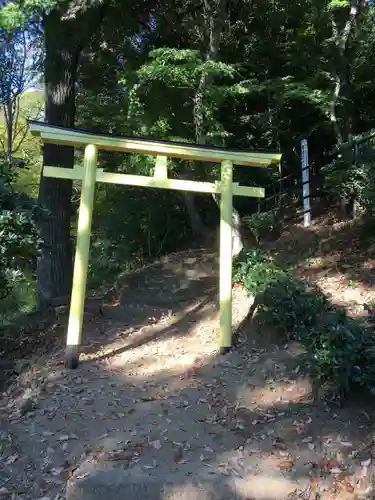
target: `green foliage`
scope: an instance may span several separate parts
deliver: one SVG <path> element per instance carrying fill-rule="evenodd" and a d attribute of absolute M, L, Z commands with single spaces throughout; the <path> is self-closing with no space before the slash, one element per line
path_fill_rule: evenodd
<path fill-rule="evenodd" d="M 328 381 L 341 393 L 348 392 L 360 387 L 375 393 L 375 339 L 370 328 L 367 324 L 348 317 L 345 310 L 331 306 L 329 300 L 319 289 L 311 287 L 294 275 L 293 272 L 279 265 L 263 250 L 257 249 L 249 251 L 244 251 L 239 255 L 235 264 L 234 280 L 242 282 L 248 293 L 256 296 L 258 319 L 262 326 L 274 329 L 280 334 L 282 341 L 297 340 L 306 348 L 303 357 L 304 366 L 310 369 L 313 375 L 323 382 Z"/>
<path fill-rule="evenodd" d="M 21 95 L 19 99 L 19 113 L 16 140 L 17 151 L 13 155 L 14 158 L 19 158 L 25 161 L 26 167 L 18 170 L 16 175 L 12 181 L 12 186 L 17 192 L 21 192 L 33 198 L 37 198 L 39 187 L 39 179 L 41 167 L 41 142 L 38 138 L 32 137 L 28 130 L 27 119 L 40 119 L 42 112 L 44 95 L 40 92 L 28 92 Z M 6 143 L 6 132 L 4 120 L 0 113 L 0 155 L 5 154 L 4 147 Z"/>
<path fill-rule="evenodd" d="M 277 269 L 278 272 L 273 274 L 266 286 L 262 296 L 260 308 L 265 323 L 269 326 L 274 327 L 280 331 L 285 339 L 294 339 L 303 337 L 314 326 L 317 316 L 323 312 L 327 305 L 327 299 L 322 293 L 315 289 L 311 289 L 304 283 L 298 279 L 290 272 L 283 269 Z"/>
<path fill-rule="evenodd" d="M 10 32 L 15 28 L 23 24 L 25 20 L 25 18 L 18 5 L 14 2 L 9 2 L 1 8 L 0 13 L 0 28 L 3 28 Z"/>
<path fill-rule="evenodd" d="M 324 176 L 324 190 L 332 195 L 344 198 L 348 201 L 351 197 L 355 197 L 361 207 L 369 214 L 375 214 L 375 155 L 374 138 L 370 138 L 361 142 L 361 136 L 355 139 L 358 143 L 353 149 L 349 146 L 344 147 L 338 157 L 329 164 L 322 168 L 322 172 Z"/>
<path fill-rule="evenodd" d="M 252 248 L 254 249 L 244 250 L 239 254 L 234 264 L 233 277 L 234 282 L 242 282 L 249 294 L 255 294 L 263 292 L 268 285 L 269 281 L 276 279 L 283 271 L 276 265 L 271 257 L 266 252 L 259 248 Z"/>
<path fill-rule="evenodd" d="M 349 6 L 349 1 L 347 0 L 330 0 L 328 3 L 327 8 L 329 11 L 333 11 L 339 9 L 348 8 Z"/>
<path fill-rule="evenodd" d="M 319 171 L 327 153 L 335 147 L 337 138 L 332 130 L 331 114 L 336 71 L 341 66 L 333 49 L 332 10 L 336 11 L 339 29 L 345 24 L 347 0 L 307 0 L 303 2 L 246 1 L 228 2 L 219 31 L 209 32 L 214 21 L 204 9 L 204 2 L 177 1 L 172 10 L 163 2 L 131 2 L 125 11 L 121 2 L 91 2 L 89 8 L 81 3 L 55 0 L 28 0 L 21 2 L 6 2 L 0 13 L 0 23 L 13 29 L 28 20 L 40 19 L 53 20 L 55 14 L 59 32 L 77 36 L 75 47 L 83 45 L 82 54 L 66 54 L 80 61 L 76 88 L 78 92 L 76 126 L 98 131 L 194 142 L 197 128 L 194 106 L 203 73 L 210 76 L 202 94 L 202 132 L 207 142 L 252 150 L 280 150 L 284 153 L 283 174 L 286 178 L 284 191 L 290 199 L 296 172 L 300 175 L 299 140 L 308 136 L 314 168 Z M 115 274 L 135 260 L 150 258 L 175 247 L 188 236 L 185 212 L 177 193 L 98 185 L 90 276 L 98 282 L 104 274 Z M 340 108 L 349 107 L 353 126 L 359 132 L 370 128 L 375 120 L 374 78 L 375 28 L 372 8 L 363 8 L 350 35 L 346 55 L 351 77 L 346 99 L 340 99 Z M 362 203 L 370 205 L 374 197 L 372 169 L 359 167 L 353 177 L 341 168 L 335 169 L 333 183 L 326 182 L 327 192 L 334 193 L 334 183 L 348 196 L 355 190 Z M 109 170 L 148 175 L 153 172 L 150 158 L 133 157 L 133 161 L 123 161 L 123 154 L 107 153 L 100 156 L 100 166 Z M 237 168 L 234 181 L 247 185 L 273 184 L 267 188 L 267 194 L 278 191 L 278 170 L 253 169 Z M 169 167 L 170 176 L 187 175 L 191 178 L 217 180 L 217 166 L 171 160 Z M 277 230 L 277 222 L 271 214 L 250 216 L 246 222 L 258 241 Z M 26 148 L 18 153 L 32 162 L 33 168 L 18 177 L 17 184 L 35 196 L 36 186 L 29 190 L 27 184 L 35 182 L 40 166 L 40 155 Z M 256 264 L 252 282 L 261 284 L 269 276 L 270 270 Z M 242 214 L 252 212 L 252 201 L 243 198 L 235 201 Z M 214 41 L 212 35 L 220 40 L 214 60 L 207 58 Z M 99 6 L 98 19 L 89 12 Z"/>
<path fill-rule="evenodd" d="M 313 372 L 322 379 L 332 382 L 341 392 L 346 393 L 361 387 L 375 394 L 375 372 L 374 368 L 375 354 L 375 341 L 370 328 L 364 323 L 347 316 L 344 309 L 332 309 L 327 310 L 317 318 L 316 322 L 311 329 L 307 331 L 306 339 L 302 339 L 309 351 L 305 357 Z"/>
<path fill-rule="evenodd" d="M 284 153 L 283 174 L 286 178 L 283 194 L 287 206 L 297 189 L 299 202 L 301 188 L 292 184 L 300 175 L 299 140 L 308 136 L 312 162 L 317 172 L 324 161 L 326 153 L 335 147 L 336 137 L 332 130 L 331 114 L 337 64 L 336 51 L 332 50 L 332 12 L 328 9 L 348 2 L 339 1 L 273 2 L 251 2 L 227 3 L 224 24 L 220 27 L 218 52 L 212 62 L 207 56 L 211 48 L 209 13 L 204 11 L 204 2 L 177 2 L 173 10 L 160 3 L 154 6 L 150 30 L 144 32 L 138 27 L 139 33 L 129 39 L 128 28 L 115 18 L 105 27 L 107 36 L 104 45 L 100 35 L 86 51 L 81 63 L 77 119 L 77 126 L 116 133 L 194 142 L 197 129 L 194 113 L 195 96 L 204 72 L 211 76 L 202 96 L 203 134 L 207 142 L 252 150 L 280 150 Z M 358 29 L 351 31 L 348 59 L 352 75 L 354 125 L 365 131 L 375 119 L 373 72 L 375 29 L 370 15 L 364 10 L 356 25 Z M 127 189 L 126 213 L 132 214 L 130 221 L 122 221 L 119 217 L 103 218 L 105 211 L 124 213 L 125 197 L 110 195 L 108 189 L 100 204 L 99 216 L 106 228 L 97 232 L 100 244 L 94 255 L 100 255 L 100 268 L 105 265 L 107 248 L 112 235 L 114 239 L 110 246 L 115 251 L 118 246 L 117 235 L 129 232 L 132 251 L 119 253 L 136 256 L 155 254 L 155 249 L 150 252 L 142 230 L 137 235 L 136 228 L 147 227 L 156 232 L 155 241 L 163 237 L 157 231 L 163 225 L 149 223 L 145 209 L 139 207 L 136 194 Z M 245 185 L 267 185 L 267 195 L 279 191 L 279 172 L 275 169 L 235 169 L 235 181 Z M 169 166 L 170 175 L 208 180 L 218 179 L 217 166 L 190 162 L 172 161 Z M 279 229 L 271 214 L 266 216 L 253 216 L 246 222 L 258 241 Z M 165 196 L 162 205 L 153 211 L 154 220 L 164 220 L 166 212 L 181 223 L 183 210 L 177 196 Z M 149 160 L 143 158 L 137 165 L 123 164 L 123 171 L 150 174 Z M 105 156 L 105 168 L 116 172 L 121 162 L 116 154 Z M 241 214 L 253 211 L 252 200 L 237 198 L 235 203 Z M 155 201 L 154 194 L 141 195 L 145 207 Z M 340 10 L 339 29 L 346 18 L 345 8 Z M 182 234 L 187 235 L 186 223 L 183 219 Z M 368 90 L 364 99 L 363 84 Z M 266 209 L 276 206 L 268 202 Z M 100 187 L 100 197 L 105 192 Z"/>
<path fill-rule="evenodd" d="M 244 223 L 254 237 L 258 246 L 262 239 L 272 234 L 280 234 L 280 221 L 277 212 L 273 210 L 272 211 L 255 213 L 248 215 L 243 218 Z"/>
<path fill-rule="evenodd" d="M 235 76 L 235 71 L 232 65 L 219 61 L 204 61 L 199 51 L 188 49 L 180 49 L 165 47 L 150 51 L 149 56 L 150 60 L 143 65 L 138 71 L 139 78 L 151 81 L 159 81 L 168 86 L 186 88 L 194 88 L 198 83 L 200 76 L 204 73 L 210 74 L 214 76 L 225 76 L 231 78 Z"/>
<path fill-rule="evenodd" d="M 9 308 L 23 306 L 17 302 L 24 290 L 26 295 L 30 295 L 30 274 L 35 267 L 37 251 L 41 243 L 39 239 L 35 221 L 40 212 L 34 202 L 24 195 L 15 193 L 11 188 L 15 177 L 14 166 L 4 160 L 0 160 L 0 312 L 4 313 Z"/>
<path fill-rule="evenodd" d="M 244 80 L 229 87 L 227 91 L 227 95 L 235 98 L 247 96 L 254 97 L 259 97 L 271 94 L 278 95 L 278 98 L 283 101 L 283 105 L 287 107 L 296 105 L 299 102 L 305 102 L 323 113 L 327 111 L 329 105 L 331 100 L 329 85 L 329 75 L 321 72 L 319 81 L 316 75 L 305 82 L 301 82 L 291 75 L 288 75 L 283 77 L 260 81 L 255 78 L 248 80 Z"/>
<path fill-rule="evenodd" d="M 194 123 L 194 96 L 199 86 L 203 74 L 210 78 L 210 85 L 205 86 L 202 90 L 203 94 L 202 111 L 204 119 L 203 127 L 205 137 L 209 137 L 211 142 L 221 144 L 227 135 L 224 127 L 217 118 L 218 111 L 226 96 L 226 90 L 230 82 L 238 75 L 234 65 L 222 61 L 206 60 L 200 50 L 170 47 L 160 47 L 149 52 L 148 58 L 137 71 L 137 81 L 130 89 L 128 118 L 137 124 L 137 128 L 142 135 L 154 136 L 167 139 L 174 135 L 190 140 L 195 140 L 194 127 L 190 126 Z M 126 82 L 128 77 L 124 76 L 122 83 Z"/>
<path fill-rule="evenodd" d="M 150 61 L 146 62 L 138 71 L 139 78 L 149 81 L 160 81 L 169 86 L 186 87 L 193 88 L 196 83 L 196 79 L 195 75 L 203 62 L 198 51 L 194 50 L 180 50 L 173 48 L 158 48 L 149 53 Z"/>

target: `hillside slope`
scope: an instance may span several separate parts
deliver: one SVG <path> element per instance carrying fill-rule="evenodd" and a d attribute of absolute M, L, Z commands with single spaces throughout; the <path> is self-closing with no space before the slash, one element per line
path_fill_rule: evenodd
<path fill-rule="evenodd" d="M 300 346 L 295 342 L 281 344 L 265 331 L 259 331 L 247 317 L 253 301 L 241 287 L 234 287 L 234 319 L 240 330 L 240 342 L 236 350 L 225 357 L 217 356 L 217 260 L 215 254 L 205 248 L 171 255 L 134 273 L 112 293 L 111 300 L 103 305 L 103 316 L 85 315 L 85 342 L 81 365 L 76 372 L 62 369 L 63 338 L 14 382 L 3 395 L 1 409 L 1 441 L 4 466 L 0 476 L 0 491 L 24 500 L 40 498 L 98 499 L 105 494 L 108 499 L 118 500 L 119 491 L 128 498 L 158 499 L 179 498 L 261 499 L 276 500 L 296 498 L 356 498 L 359 494 L 372 499 L 373 474 L 369 447 L 356 454 L 375 417 L 374 409 L 365 401 L 342 408 L 311 398 L 311 379 L 299 372 Z M 312 240 L 308 243 L 306 230 L 297 225 L 289 228 L 273 246 L 275 258 L 288 255 L 292 266 L 310 280 L 323 280 L 339 300 L 351 305 L 355 287 L 336 284 L 356 279 L 371 265 L 370 253 L 361 266 L 353 262 L 353 252 L 346 252 L 347 243 L 321 255 L 320 266 L 316 265 L 317 256 L 305 256 L 314 240 L 319 253 L 323 235 L 322 222 L 309 232 Z M 357 305 L 370 296 L 371 289 L 361 281 L 361 287 L 355 296 Z M 335 224 L 330 231 L 343 243 L 345 231 Z M 64 332 L 63 318 L 57 331 Z"/>

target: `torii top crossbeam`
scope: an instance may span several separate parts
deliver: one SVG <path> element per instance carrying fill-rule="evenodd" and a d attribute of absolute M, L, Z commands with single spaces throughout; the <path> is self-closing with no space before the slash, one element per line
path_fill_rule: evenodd
<path fill-rule="evenodd" d="M 236 165 L 268 167 L 267 166 L 280 163 L 281 154 L 275 153 L 257 153 L 244 150 L 229 150 L 225 148 L 207 145 L 201 145 L 170 141 L 159 141 L 137 137 L 118 136 L 110 134 L 100 134 L 79 129 L 67 128 L 49 125 L 36 121 L 29 121 L 31 133 L 35 136 L 40 136 L 45 143 L 49 143 L 81 147 L 92 143 L 99 149 L 154 155 L 162 155 L 192 160 L 215 162 L 221 162 L 225 160 L 230 160 Z"/>

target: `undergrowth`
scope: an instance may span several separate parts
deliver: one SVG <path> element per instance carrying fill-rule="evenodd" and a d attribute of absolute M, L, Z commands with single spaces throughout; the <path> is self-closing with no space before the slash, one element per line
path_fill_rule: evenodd
<path fill-rule="evenodd" d="M 18 174 L 15 163 L 0 157 L 0 322 L 4 324 L 10 322 L 25 310 L 29 309 L 34 301 L 33 286 L 33 276 L 35 269 L 37 257 L 41 244 L 37 228 L 37 222 L 42 216 L 44 212 L 33 199 L 22 193 L 17 192 L 13 187 Z"/>
<path fill-rule="evenodd" d="M 248 215 L 243 218 L 243 222 L 254 238 L 258 247 L 261 240 L 272 235 L 279 236 L 281 231 L 281 226 L 277 211 L 275 210 L 265 212 L 255 213 Z"/>
<path fill-rule="evenodd" d="M 234 268 L 234 282 L 241 282 L 249 294 L 255 295 L 259 320 L 261 324 L 272 328 L 279 333 L 282 341 L 296 340 L 305 346 L 304 363 L 316 378 L 329 383 L 341 394 L 348 393 L 360 387 L 375 394 L 375 339 L 366 321 L 350 318 L 344 309 L 332 306 L 327 296 L 318 288 L 310 286 L 295 275 L 291 270 L 276 263 L 268 253 L 259 248 L 245 250 L 237 257 Z"/>

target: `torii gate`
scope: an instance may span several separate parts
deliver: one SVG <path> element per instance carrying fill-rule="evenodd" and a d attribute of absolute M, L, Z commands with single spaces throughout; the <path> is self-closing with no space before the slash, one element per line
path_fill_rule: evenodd
<path fill-rule="evenodd" d="M 201 193 L 220 194 L 220 280 L 219 287 L 220 309 L 220 334 L 219 345 L 221 353 L 225 353 L 232 345 L 232 196 L 264 197 L 264 188 L 241 186 L 237 183 L 233 183 L 233 165 L 262 166 L 276 165 L 280 162 L 281 154 L 272 153 L 266 154 L 232 150 L 220 147 L 195 145 L 175 142 L 150 140 L 136 137 L 128 137 L 99 134 L 77 129 L 72 129 L 49 125 L 36 121 L 29 121 L 31 135 L 40 136 L 43 142 L 62 145 L 85 148 L 83 167 L 76 167 L 69 169 L 52 166 L 44 166 L 42 175 L 49 177 L 82 181 L 81 196 L 78 221 L 77 238 L 66 348 L 66 367 L 77 368 L 79 359 L 79 349 L 82 339 L 82 331 L 93 206 L 95 187 L 95 182 L 158 188 Z M 111 150 L 156 156 L 154 177 L 105 172 L 97 167 L 97 149 Z M 167 157 L 221 163 L 221 182 L 201 182 L 185 180 L 169 179 L 167 169 Z"/>

